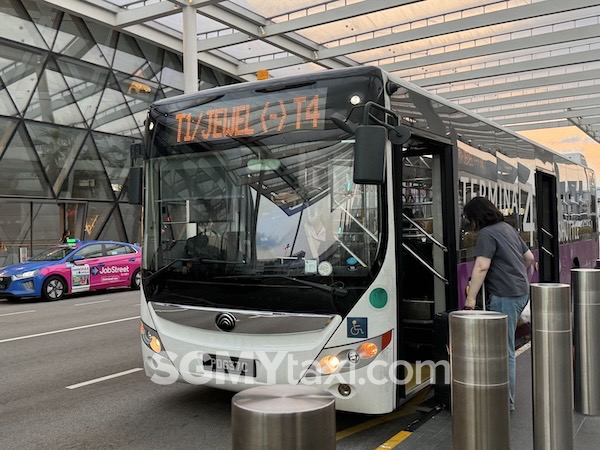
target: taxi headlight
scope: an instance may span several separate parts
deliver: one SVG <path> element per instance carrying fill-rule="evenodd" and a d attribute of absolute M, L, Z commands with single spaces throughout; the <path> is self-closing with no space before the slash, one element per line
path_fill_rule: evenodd
<path fill-rule="evenodd" d="M 13 275 L 12 277 L 13 281 L 22 279 L 31 278 L 39 271 L 35 270 L 30 270 L 32 271 L 28 271 Z"/>

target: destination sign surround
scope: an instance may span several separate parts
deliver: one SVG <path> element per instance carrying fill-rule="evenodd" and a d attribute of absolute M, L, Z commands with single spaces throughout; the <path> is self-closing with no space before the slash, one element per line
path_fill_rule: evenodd
<path fill-rule="evenodd" d="M 196 107 L 175 115 L 177 125 L 175 140 L 176 144 L 196 142 L 205 142 L 229 138 L 254 137 L 276 134 L 297 130 L 315 130 L 324 129 L 326 102 L 326 88 L 319 89 L 303 89 L 287 90 L 264 94 L 258 93 L 254 96 L 232 100 L 214 102 Z"/>

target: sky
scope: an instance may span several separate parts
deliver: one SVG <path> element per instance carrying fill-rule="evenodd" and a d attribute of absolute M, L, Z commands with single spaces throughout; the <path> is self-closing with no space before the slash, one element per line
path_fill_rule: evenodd
<path fill-rule="evenodd" d="M 518 132 L 520 134 L 553 150 L 559 153 L 581 153 L 585 156 L 588 166 L 593 169 L 597 178 L 600 173 L 600 144 L 587 135 L 576 127 L 562 127 L 554 129 L 544 129 Z"/>

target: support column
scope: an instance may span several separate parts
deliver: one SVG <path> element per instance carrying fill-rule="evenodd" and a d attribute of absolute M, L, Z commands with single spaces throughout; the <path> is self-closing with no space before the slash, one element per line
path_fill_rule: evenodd
<path fill-rule="evenodd" d="M 197 37 L 196 8 L 192 6 L 185 6 L 182 8 L 183 16 L 183 60 L 184 90 L 185 93 L 192 93 L 198 91 L 198 69 L 197 46 Z"/>

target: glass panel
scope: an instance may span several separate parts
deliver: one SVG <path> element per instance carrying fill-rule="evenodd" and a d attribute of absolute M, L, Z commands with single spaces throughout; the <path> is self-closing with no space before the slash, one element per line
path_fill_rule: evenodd
<path fill-rule="evenodd" d="M 36 254 L 43 249 L 49 246 L 60 242 L 63 231 L 61 227 L 61 210 L 58 204 L 45 204 L 33 203 L 33 228 L 34 248 L 32 254 Z"/>
<path fill-rule="evenodd" d="M 50 6 L 40 2 L 31 0 L 20 0 L 28 14 L 36 25 L 38 30 L 44 39 L 49 49 L 52 48 L 53 43 L 56 36 L 58 27 L 62 18 L 63 13 L 55 9 Z"/>
<path fill-rule="evenodd" d="M 119 136 L 96 133 L 91 133 L 94 140 L 109 178 L 113 192 L 117 198 L 121 195 L 125 181 L 128 176 L 131 163 L 129 149 L 134 142 L 131 138 L 126 138 Z"/>
<path fill-rule="evenodd" d="M 105 248 L 107 255 L 113 256 L 116 255 L 120 255 L 134 253 L 134 250 L 130 247 L 122 244 L 118 244 L 114 243 L 116 244 L 105 244 Z"/>
<path fill-rule="evenodd" d="M 87 21 L 86 25 L 101 52 L 104 56 L 103 61 L 107 61 L 109 66 L 111 66 L 115 55 L 115 46 L 120 32 L 115 31 L 104 25 L 95 22 Z M 91 59 L 86 60 L 95 64 L 102 64 L 100 60 L 96 61 Z"/>
<path fill-rule="evenodd" d="M 84 203 L 68 203 L 63 205 L 65 213 L 65 224 L 64 228 L 69 231 L 70 237 L 77 238 L 81 238 L 83 235 L 84 226 L 86 210 L 87 205 Z"/>
<path fill-rule="evenodd" d="M 86 132 L 80 130 L 54 126 L 45 124 L 29 123 L 25 123 L 38 155 L 45 169 L 49 180 L 53 187 L 55 193 L 59 193 L 65 181 L 86 136 Z"/>
<path fill-rule="evenodd" d="M 19 262 L 19 248 L 24 247 L 28 248 L 28 254 L 30 254 L 29 250 L 30 238 L 30 203 L 0 202 L 0 209 L 2 213 L 0 216 L 0 266 L 3 266 Z"/>
<path fill-rule="evenodd" d="M 127 98 L 130 102 L 134 100 L 139 100 L 145 103 L 146 106 L 154 100 L 158 87 L 158 83 L 153 77 L 152 81 L 141 77 L 124 74 L 116 72 L 116 76 L 122 92 L 126 93 Z"/>
<path fill-rule="evenodd" d="M 71 91 L 71 94 L 77 103 L 88 125 L 90 125 L 95 114 L 98 108 L 109 71 L 108 70 L 85 62 L 68 60 L 64 58 L 58 58 L 57 63 Z"/>
<path fill-rule="evenodd" d="M 97 25 L 90 21 L 86 22 L 78 18 L 65 13 L 53 50 L 57 53 L 64 55 L 70 56 L 78 60 L 86 61 L 98 65 L 108 67 L 112 57 L 109 53 L 107 56 L 105 46 L 100 45 L 96 42 L 102 43 L 110 40 L 112 33 L 108 28 Z M 103 31 L 99 33 L 95 33 L 90 30 L 95 30 L 99 28 Z M 98 36 L 102 36 L 99 41 L 94 38 Z"/>
<path fill-rule="evenodd" d="M 183 66 L 181 57 L 173 53 L 166 51 L 162 71 L 158 74 L 162 87 L 168 86 L 174 88 L 183 94 L 184 88 Z"/>
<path fill-rule="evenodd" d="M 63 184 L 60 197 L 65 198 L 97 199 L 106 200 L 114 200 L 114 196 L 107 176 L 93 140 L 88 136 L 76 160 L 72 170 L 69 174 L 67 182 Z"/>
<path fill-rule="evenodd" d="M 25 117 L 29 119 L 66 125 L 77 127 L 81 127 L 85 125 L 83 117 L 77 105 L 63 76 L 60 72 L 53 58 L 51 56 L 45 69 L 39 76 L 39 81 L 26 112 Z"/>
<path fill-rule="evenodd" d="M 0 192 L 6 195 L 33 197 L 54 198 L 53 194 L 36 153 L 32 146 L 25 130 L 22 126 L 18 128 L 17 133 L 8 145 L 0 161 Z"/>
<path fill-rule="evenodd" d="M 89 203 L 84 230 L 83 240 L 91 240 L 98 239 L 98 237 L 103 225 L 113 208 L 113 204 L 109 203 Z"/>
<path fill-rule="evenodd" d="M 93 244 L 85 247 L 80 250 L 75 254 L 78 256 L 82 256 L 87 259 L 88 258 L 93 258 L 102 257 L 103 255 L 103 251 L 102 244 Z"/>
<path fill-rule="evenodd" d="M 127 35 L 120 33 L 116 52 L 113 64 L 113 69 L 129 74 L 131 74 L 148 79 L 156 77 L 144 56 L 135 39 Z"/>
<path fill-rule="evenodd" d="M 0 3 L 0 20 L 3 30 L 2 34 L 4 38 L 9 39 L 39 48 L 47 49 L 48 47 L 34 23 L 31 22 L 27 8 L 37 3 L 26 1 L 24 6 L 19 1 L 13 2 L 4 1 Z"/>
<path fill-rule="evenodd" d="M 16 106 L 9 94 L 4 83 L 3 82 L 0 76 L 0 115 L 16 116 L 18 113 Z"/>
<path fill-rule="evenodd" d="M 161 69 L 164 57 L 165 50 L 159 47 L 150 44 L 142 40 L 138 39 L 137 43 L 143 54 L 149 66 L 150 71 L 146 70 L 143 71 L 145 79 L 157 79 L 157 75 Z"/>
<path fill-rule="evenodd" d="M 141 243 L 141 207 L 124 203 L 119 204 L 125 227 L 129 235 L 127 241 L 133 243 Z"/>
<path fill-rule="evenodd" d="M 2 80 L 13 101 L 21 113 L 24 111 L 38 82 L 40 76 L 43 70 L 44 62 L 47 57 L 47 53 L 37 52 L 33 52 L 29 49 L 5 41 L 0 47 L 0 74 L 2 74 Z"/>
<path fill-rule="evenodd" d="M 110 80 L 103 94 L 99 109 L 94 119 L 93 126 L 94 130 L 115 134 L 128 135 L 132 135 L 136 137 L 141 137 L 141 132 L 131 114 L 131 111 L 116 79 L 111 74 Z"/>
<path fill-rule="evenodd" d="M 16 120 L 5 118 L 0 118 L 0 160 L 4 152 L 7 147 L 8 142 L 11 137 L 14 130 L 18 123 Z"/>
<path fill-rule="evenodd" d="M 112 213 L 107 222 L 104 226 L 99 236 L 99 239 L 108 240 L 122 241 L 126 241 L 127 239 L 124 227 L 120 216 L 119 209 L 115 208 Z"/>
<path fill-rule="evenodd" d="M 200 79 L 199 90 L 208 89 L 212 87 L 221 86 L 238 82 L 232 78 L 213 69 L 205 66 L 199 65 L 199 69 Z"/>

